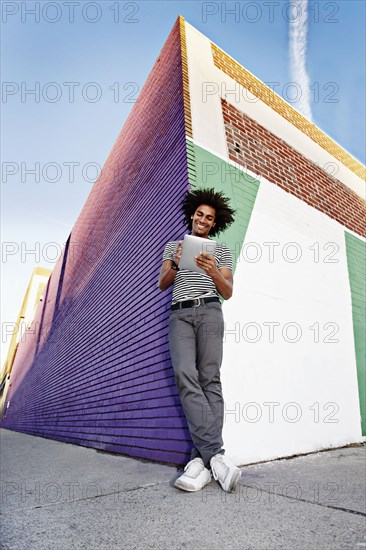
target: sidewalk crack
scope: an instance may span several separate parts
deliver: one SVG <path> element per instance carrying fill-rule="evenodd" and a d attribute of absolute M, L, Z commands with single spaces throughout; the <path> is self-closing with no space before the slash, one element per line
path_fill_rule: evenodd
<path fill-rule="evenodd" d="M 350 513 L 364 517 L 366 517 L 366 513 L 364 512 L 342 507 L 324 503 L 309 500 L 299 497 L 294 497 L 273 491 L 268 491 L 264 489 L 257 489 L 263 493 L 266 493 L 270 495 L 276 495 L 282 497 L 286 499 L 312 504 L 318 505 L 319 506 Z M 247 485 L 239 482 L 239 486 L 248 487 L 246 488 L 253 489 L 253 486 Z"/>

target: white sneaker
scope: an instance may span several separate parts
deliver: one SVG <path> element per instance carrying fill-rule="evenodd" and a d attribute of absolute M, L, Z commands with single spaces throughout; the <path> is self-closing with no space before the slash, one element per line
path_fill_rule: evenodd
<path fill-rule="evenodd" d="M 203 487 L 211 481 L 211 472 L 205 467 L 203 462 L 201 458 L 195 458 L 186 465 L 184 469 L 184 473 L 175 481 L 174 486 L 182 490 L 192 492 L 201 490 Z"/>
<path fill-rule="evenodd" d="M 213 478 L 219 482 L 223 490 L 227 492 L 231 492 L 235 491 L 237 485 L 240 479 L 241 475 L 241 470 L 233 464 L 231 460 L 227 456 L 223 454 L 217 454 L 211 458 L 210 462 Z"/>

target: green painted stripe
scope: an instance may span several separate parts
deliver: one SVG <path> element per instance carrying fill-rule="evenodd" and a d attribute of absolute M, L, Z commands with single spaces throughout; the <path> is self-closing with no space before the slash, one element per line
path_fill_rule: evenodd
<path fill-rule="evenodd" d="M 348 268 L 351 293 L 352 308 L 354 335 L 357 369 L 360 408 L 361 412 L 361 421 L 362 435 L 366 435 L 366 243 L 353 235 L 345 231 L 345 238 Z"/>
<path fill-rule="evenodd" d="M 236 210 L 235 221 L 228 229 L 218 235 L 218 240 L 226 244 L 233 251 L 234 265 L 234 272 L 236 267 L 237 261 L 240 255 L 258 191 L 260 183 L 258 180 L 242 172 L 229 163 L 195 144 L 191 140 L 187 140 L 188 173 L 190 186 L 194 189 L 205 188 L 213 188 L 217 191 L 223 192 L 226 196 L 230 198 L 230 206 Z"/>

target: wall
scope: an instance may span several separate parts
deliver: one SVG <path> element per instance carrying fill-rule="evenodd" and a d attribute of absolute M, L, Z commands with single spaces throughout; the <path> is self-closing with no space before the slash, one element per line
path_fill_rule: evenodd
<path fill-rule="evenodd" d="M 231 247 L 235 258 L 234 296 L 223 304 L 225 327 L 222 379 L 226 404 L 224 430 L 225 449 L 239 465 L 359 442 L 366 428 L 364 337 L 366 309 L 364 269 L 365 247 L 362 165 L 280 98 L 270 94 L 262 83 L 179 17 L 69 237 L 64 251 L 50 278 L 43 303 L 39 305 L 27 341 L 19 347 L 14 364 L 7 416 L 1 424 L 11 429 L 134 456 L 182 464 L 189 458 L 190 438 L 177 393 L 170 361 L 167 337 L 170 293 L 160 293 L 156 284 L 166 241 L 181 238 L 185 232 L 179 205 L 188 187 L 213 187 L 227 194 L 237 212 L 235 224 L 219 237 Z"/>
<path fill-rule="evenodd" d="M 361 266 L 365 253 L 365 234 L 364 167 L 314 125 L 190 25 L 186 25 L 186 42 L 192 135 L 188 141 L 191 161 L 190 178 L 192 185 L 212 186 L 228 195 L 237 211 L 236 223 L 220 237 L 232 247 L 236 260 L 233 297 L 223 305 L 225 320 L 224 355 L 222 378 L 225 400 L 224 442 L 226 450 L 239 465 L 314 451 L 362 441 L 365 432 L 366 407 L 364 385 L 366 370 L 363 358 L 366 310 L 365 289 Z"/>
<path fill-rule="evenodd" d="M 10 406 L 2 425 L 13 430 L 145 458 L 181 463 L 187 460 L 190 439 L 177 393 L 169 356 L 167 336 L 167 321 L 169 313 L 170 293 L 161 294 L 156 285 L 164 246 L 170 238 L 180 238 L 184 230 L 178 206 L 188 186 L 187 156 L 186 152 L 179 20 L 177 21 L 155 65 L 94 186 L 72 231 L 62 257 L 54 269 L 49 284 L 44 308 L 37 313 L 37 324 L 42 328 L 36 338 L 29 333 L 28 341 L 21 346 L 14 367 L 13 383 L 7 396 Z"/>

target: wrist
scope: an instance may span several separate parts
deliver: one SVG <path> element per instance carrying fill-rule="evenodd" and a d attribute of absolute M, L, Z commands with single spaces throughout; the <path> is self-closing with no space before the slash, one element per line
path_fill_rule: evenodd
<path fill-rule="evenodd" d="M 172 262 L 171 269 L 173 269 L 175 271 L 179 271 L 179 267 L 177 263 L 173 260 L 170 261 Z"/>
<path fill-rule="evenodd" d="M 213 280 L 214 281 L 221 277 L 221 273 L 219 269 L 216 268 L 211 275 L 211 277 Z"/>

